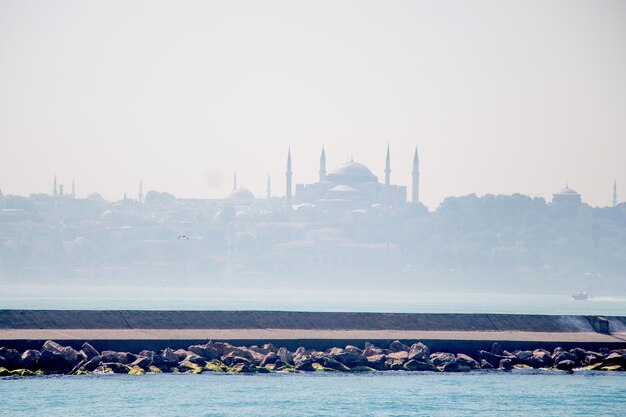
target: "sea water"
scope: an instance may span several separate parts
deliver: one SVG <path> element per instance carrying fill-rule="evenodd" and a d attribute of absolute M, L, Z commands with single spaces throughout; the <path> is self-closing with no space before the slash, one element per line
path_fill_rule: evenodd
<path fill-rule="evenodd" d="M 206 374 L 194 375 L 152 374 L 142 376 L 108 375 L 66 376 L 0 379 L 0 416 L 373 416 L 626 416 L 626 373 L 582 372 L 571 374 L 555 371 L 516 370 L 512 372 L 494 371 L 475 371 L 463 374 L 392 372 L 361 374 L 266 374 L 244 375 Z M 109 287 L 1 286 L 0 308 L 39 309 L 238 310 L 343 311 L 459 313 L 586 314 L 626 315 L 626 299 L 618 297 L 591 298 L 585 301 L 575 301 L 565 295 L 435 293 L 412 291 L 347 291 L 222 289 L 204 288 L 115 288 Z"/>
<path fill-rule="evenodd" d="M 257 310 L 312 311 L 385 312 L 410 313 L 492 313 L 537 314 L 606 315 L 626 315 L 626 296 L 592 297 L 583 301 L 572 300 L 570 295 L 540 294 L 514 294 L 416 291 L 411 289 L 367 291 L 363 290 L 273 289 L 207 288 L 187 287 L 139 287 L 27 285 L 21 286 L 0 284 L 0 309 L 92 309 L 167 310 Z"/>
<path fill-rule="evenodd" d="M 463 374 L 392 372 L 351 375 L 322 373 L 304 374 L 261 374 L 249 375 L 203 374 L 196 375 L 150 374 L 142 376 L 110 375 L 39 377 L 16 379 L 0 379 L 0 415 L 8 416 L 277 416 L 537 416 L 626 416 L 626 373 L 579 372 L 574 374 L 520 370 L 508 371 L 479 371 Z"/>

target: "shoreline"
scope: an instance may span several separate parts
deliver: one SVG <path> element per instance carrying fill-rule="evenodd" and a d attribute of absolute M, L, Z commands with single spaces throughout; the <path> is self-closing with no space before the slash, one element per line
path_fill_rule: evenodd
<path fill-rule="evenodd" d="M 169 347 L 159 350 L 144 349 L 134 352 L 96 349 L 92 344 L 85 342 L 77 349 L 48 339 L 39 349 L 28 349 L 22 352 L 13 348 L 0 347 L 0 377 L 25 377 L 55 374 L 78 375 L 107 373 L 141 375 L 148 373 L 175 373 L 198 374 L 206 372 L 219 373 L 248 374 L 284 372 L 304 373 L 319 372 L 360 373 L 383 371 L 465 372 L 494 369 L 509 371 L 517 368 L 567 371 L 601 371 L 620 372 L 626 370 L 626 349 L 610 349 L 602 347 L 596 351 L 579 348 L 565 349 L 559 346 L 550 351 L 544 348 L 507 350 L 497 342 L 493 342 L 489 350 L 478 349 L 471 355 L 462 352 L 437 350 L 435 346 L 420 342 L 407 345 L 397 339 L 388 344 L 365 342 L 362 346 L 348 345 L 341 347 L 336 346 L 323 350 L 300 347 L 294 350 L 268 343 L 261 345 L 234 345 L 228 342 L 212 341 L 176 349 Z"/>

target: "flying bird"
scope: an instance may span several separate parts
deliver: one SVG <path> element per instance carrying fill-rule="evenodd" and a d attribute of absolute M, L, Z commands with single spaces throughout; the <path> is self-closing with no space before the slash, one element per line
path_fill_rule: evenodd
<path fill-rule="evenodd" d="M 185 235 L 179 235 L 178 237 L 179 241 L 181 238 L 184 238 L 188 240 L 190 239 Z"/>

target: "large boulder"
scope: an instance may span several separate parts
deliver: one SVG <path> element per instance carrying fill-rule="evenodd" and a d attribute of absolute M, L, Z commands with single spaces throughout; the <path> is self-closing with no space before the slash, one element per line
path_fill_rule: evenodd
<path fill-rule="evenodd" d="M 608 366 L 609 365 L 618 365 L 622 367 L 626 367 L 626 355 L 619 353 L 616 351 L 611 353 L 603 359 L 602 363 Z"/>
<path fill-rule="evenodd" d="M 267 353 L 258 352 L 258 351 L 245 347 L 241 347 L 239 352 L 238 350 L 237 355 L 238 356 L 242 356 L 247 358 L 251 358 L 250 361 L 255 364 L 258 365 L 264 360 Z M 248 354 L 244 356 L 242 355 L 241 355 L 241 352 L 245 352 Z"/>
<path fill-rule="evenodd" d="M 363 354 L 363 350 L 353 345 L 348 345 L 343 349 L 347 352 L 351 354 L 356 355 L 362 356 Z"/>
<path fill-rule="evenodd" d="M 389 348 L 388 348 L 390 352 L 395 352 L 404 351 L 408 352 L 411 348 L 398 340 L 396 340 L 390 343 Z"/>
<path fill-rule="evenodd" d="M 478 369 L 480 368 L 480 364 L 474 359 L 467 355 L 460 353 L 456 355 L 456 362 L 461 366 L 465 366 L 471 369 Z"/>
<path fill-rule="evenodd" d="M 366 358 L 367 362 L 366 366 L 381 371 L 386 369 L 386 356 L 382 354 L 378 354 L 380 355 L 372 355 Z"/>
<path fill-rule="evenodd" d="M 261 347 L 264 347 L 262 348 L 270 352 L 277 353 L 279 349 L 275 348 L 277 347 L 270 343 L 269 344 L 265 344 Z"/>
<path fill-rule="evenodd" d="M 430 361 L 429 358 L 431 353 L 429 348 L 424 343 L 419 342 L 414 344 L 410 347 L 407 359 L 410 360 L 415 360 L 427 363 Z"/>
<path fill-rule="evenodd" d="M 151 350 L 143 350 L 139 352 L 138 356 L 141 357 L 145 357 L 154 360 L 155 357 L 158 356 L 157 353 Z"/>
<path fill-rule="evenodd" d="M 409 352 L 407 351 L 399 351 L 395 352 L 391 352 L 386 354 L 387 357 L 394 360 L 395 361 L 403 362 L 407 360 Z"/>
<path fill-rule="evenodd" d="M 82 365 L 80 369 L 86 371 L 92 372 L 94 371 L 101 365 L 103 357 L 100 355 L 98 355 L 93 357 L 87 361 Z"/>
<path fill-rule="evenodd" d="M 248 349 L 255 351 L 255 352 L 260 353 L 264 356 L 271 352 L 269 349 L 265 349 L 264 347 L 259 347 L 256 345 L 251 345 L 253 346 L 248 346 Z"/>
<path fill-rule="evenodd" d="M 388 352 L 386 349 L 383 349 L 375 346 L 369 343 L 366 343 L 365 348 L 362 353 L 362 356 L 368 357 L 373 356 L 384 354 Z"/>
<path fill-rule="evenodd" d="M 567 360 L 571 361 L 575 363 L 577 362 L 577 360 L 576 356 L 567 351 L 564 350 L 560 348 L 556 348 L 552 356 L 553 362 L 555 364 Z"/>
<path fill-rule="evenodd" d="M 457 360 L 455 359 L 451 361 L 446 363 L 442 366 L 441 371 L 444 372 L 468 372 L 470 371 L 470 367 L 462 364 Z"/>
<path fill-rule="evenodd" d="M 254 364 L 253 360 L 243 356 L 239 356 L 239 352 L 237 351 L 231 351 L 231 352 L 221 357 L 221 361 L 228 366 L 232 366 L 238 364 L 244 363 L 249 364 Z"/>
<path fill-rule="evenodd" d="M 294 355 L 294 365 L 297 366 L 302 362 L 308 361 L 309 360 L 313 360 L 312 356 L 309 354 L 305 353 L 301 353 L 301 354 Z"/>
<path fill-rule="evenodd" d="M 218 353 L 222 358 L 228 355 L 231 357 L 235 356 L 245 358 L 249 360 L 249 362 L 255 362 L 255 358 L 253 355 L 253 351 L 251 351 L 247 348 L 234 346 L 228 343 L 218 342 L 214 342 L 213 345 L 217 350 Z M 262 361 L 263 357 L 259 360 Z"/>
<path fill-rule="evenodd" d="M 241 348 L 232 345 L 232 344 L 225 342 L 209 342 L 208 345 L 212 346 L 217 350 L 218 354 L 220 357 L 226 355 L 231 352 L 234 351 L 241 351 Z M 253 357 L 249 357 L 250 360 Z"/>
<path fill-rule="evenodd" d="M 79 363 L 75 365 L 71 371 L 68 373 L 71 375 L 75 375 L 84 373 L 83 365 L 87 363 L 89 361 L 86 359 L 82 359 Z"/>
<path fill-rule="evenodd" d="M 541 350 L 534 350 L 531 356 L 526 358 L 523 363 L 536 369 L 541 368 L 547 368 L 552 366 L 553 362 L 551 355 L 547 351 Z"/>
<path fill-rule="evenodd" d="M 282 369 L 286 369 L 291 367 L 290 365 L 286 363 L 279 359 L 277 359 L 273 364 L 269 364 L 269 366 L 272 370 L 277 371 Z"/>
<path fill-rule="evenodd" d="M 265 357 L 263 361 L 261 362 L 260 366 L 264 367 L 268 365 L 272 365 L 279 361 L 279 360 L 283 362 L 277 354 L 273 352 L 269 352 Z"/>
<path fill-rule="evenodd" d="M 179 363 L 178 368 L 179 372 L 192 373 L 197 374 L 202 372 L 203 368 L 199 365 L 192 362 L 188 360 L 184 360 Z"/>
<path fill-rule="evenodd" d="M 69 361 L 59 352 L 55 352 L 52 350 L 43 350 L 39 358 L 38 365 L 41 370 L 47 373 L 56 373 L 67 374 L 73 369 L 76 364 Z"/>
<path fill-rule="evenodd" d="M 295 361 L 295 369 L 299 371 L 310 372 L 315 371 L 315 369 L 313 366 L 314 361 L 310 358 L 305 358 L 303 357 L 297 361 Z"/>
<path fill-rule="evenodd" d="M 332 358 L 351 368 L 358 366 L 366 366 L 368 361 L 366 357 L 349 353 L 343 349 L 339 348 L 332 348 L 327 354 Z"/>
<path fill-rule="evenodd" d="M 33 371 L 38 369 L 38 362 L 41 354 L 38 350 L 28 349 L 21 355 L 24 367 Z"/>
<path fill-rule="evenodd" d="M 178 361 L 183 361 L 191 352 L 187 350 L 183 349 L 178 349 L 174 351 L 174 354 L 178 357 Z"/>
<path fill-rule="evenodd" d="M 430 363 L 420 361 L 412 359 L 407 362 L 403 364 L 403 369 L 410 371 L 439 371 L 439 369 Z"/>
<path fill-rule="evenodd" d="M 85 355 L 87 359 L 91 359 L 94 357 L 99 355 L 99 353 L 92 345 L 87 342 L 86 342 L 81 346 L 81 350 Z"/>
<path fill-rule="evenodd" d="M 491 363 L 484 359 L 481 359 L 480 364 L 480 368 L 483 369 L 494 369 L 494 367 Z"/>
<path fill-rule="evenodd" d="M 199 366 L 204 366 L 207 361 L 201 356 L 198 355 L 190 352 L 184 360 Z"/>
<path fill-rule="evenodd" d="M 129 364 L 133 362 L 141 356 L 138 355 L 133 353 L 127 352 L 125 352 L 128 364 Z"/>
<path fill-rule="evenodd" d="M 484 360 L 490 363 L 494 368 L 499 367 L 499 364 L 501 360 L 506 359 L 510 359 L 510 358 L 500 355 L 489 352 L 483 350 L 479 350 L 477 353 L 477 358 L 480 360 Z"/>
<path fill-rule="evenodd" d="M 501 360 L 498 367 L 506 371 L 510 371 L 513 367 L 513 363 L 512 359 L 506 358 Z"/>
<path fill-rule="evenodd" d="M 294 361 L 294 356 L 289 350 L 284 347 L 281 347 L 276 353 L 282 362 L 292 365 L 293 365 Z M 272 351 L 270 351 L 270 355 L 271 354 L 275 353 Z"/>
<path fill-rule="evenodd" d="M 119 361 L 120 357 L 119 352 L 110 350 L 103 350 L 100 355 L 101 356 L 103 357 L 103 362 L 112 363 L 121 362 Z"/>
<path fill-rule="evenodd" d="M 63 349 L 63 346 L 56 342 L 51 340 L 47 340 L 43 345 L 40 351 L 43 353 L 43 351 L 47 351 L 60 354 Z"/>
<path fill-rule="evenodd" d="M 521 351 L 522 350 L 518 350 L 514 352 L 513 353 L 513 354 L 517 360 L 518 361 L 523 363 L 525 361 L 532 356 L 533 356 L 533 352 L 529 350 Z"/>
<path fill-rule="evenodd" d="M 123 364 L 115 362 L 110 363 L 104 362 L 101 365 L 106 369 L 107 369 L 117 374 L 127 374 L 130 370 L 130 368 L 124 364 Z"/>
<path fill-rule="evenodd" d="M 153 364 L 153 360 L 150 358 L 142 356 L 139 357 L 139 358 L 132 362 L 131 366 L 134 367 L 138 367 L 144 370 L 149 370 L 150 366 Z"/>
<path fill-rule="evenodd" d="M 575 357 L 575 361 L 580 364 L 582 364 L 585 362 L 585 358 L 589 355 L 589 352 L 583 349 L 579 348 L 574 348 L 569 351 L 569 353 L 573 355 Z"/>
<path fill-rule="evenodd" d="M 556 347 L 553 352 L 552 357 L 554 363 L 557 363 L 564 360 L 569 360 L 576 361 L 576 357 L 574 355 L 560 347 Z"/>
<path fill-rule="evenodd" d="M 189 346 L 188 350 L 193 353 L 204 358 L 205 360 L 210 361 L 219 357 L 218 352 L 216 348 L 208 344 L 202 345 L 195 345 Z"/>
<path fill-rule="evenodd" d="M 445 352 L 437 352 L 432 354 L 431 354 L 429 358 L 430 360 L 435 366 L 440 367 L 452 362 L 455 361 L 455 355 L 451 353 Z"/>
<path fill-rule="evenodd" d="M 229 372 L 236 373 L 244 373 L 246 374 L 253 373 L 257 372 L 258 368 L 253 364 L 247 363 L 238 363 L 229 369 Z"/>
<path fill-rule="evenodd" d="M 317 362 L 320 364 L 325 368 L 336 370 L 338 371 L 349 372 L 350 370 L 348 367 L 340 362 L 339 361 L 327 356 L 326 356 L 322 358 Z"/>
<path fill-rule="evenodd" d="M 161 369 L 165 369 L 177 367 L 179 361 L 178 356 L 172 349 L 168 347 L 163 350 L 160 354 L 156 355 L 153 359 L 154 365 Z"/>
<path fill-rule="evenodd" d="M 395 371 L 403 370 L 404 363 L 403 361 L 395 360 L 391 358 L 389 358 L 385 361 L 385 365 L 388 370 Z"/>
<path fill-rule="evenodd" d="M 79 356 L 77 351 L 70 346 L 66 346 L 62 349 L 61 354 L 66 360 L 74 365 L 78 364 L 81 360 L 83 358 L 79 357 Z"/>
<path fill-rule="evenodd" d="M 596 364 L 602 362 L 602 360 L 606 357 L 603 355 L 596 356 L 596 355 L 590 352 L 591 353 L 585 357 L 583 361 L 583 364 L 588 366 Z"/>
<path fill-rule="evenodd" d="M 0 351 L 0 357 L 4 358 L 3 364 L 0 365 L 8 369 L 9 370 L 22 369 L 25 367 L 24 362 L 22 356 L 18 350 L 12 349 L 7 349 L 1 346 Z"/>
<path fill-rule="evenodd" d="M 566 359 L 556 363 L 554 366 L 557 369 L 565 371 L 571 371 L 576 365 L 575 361 Z"/>

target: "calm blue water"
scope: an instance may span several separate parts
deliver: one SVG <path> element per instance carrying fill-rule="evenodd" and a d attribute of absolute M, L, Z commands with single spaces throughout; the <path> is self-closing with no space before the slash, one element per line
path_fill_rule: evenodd
<path fill-rule="evenodd" d="M 467 374 L 448 374 L 389 372 L 364 375 L 327 374 L 214 375 L 152 375 L 138 376 L 116 375 L 66 376 L 0 380 L 0 416 L 234 416 L 577 416 L 626 416 L 626 373 L 579 372 L 572 375 L 562 373 L 516 370 L 511 373 L 481 371 Z M 608 297 L 573 302 L 568 295 L 488 294 L 375 291 L 237 290 L 201 288 L 141 288 L 28 286 L 0 286 L 0 308 L 37 309 L 105 309 L 262 310 L 410 312 L 454 313 L 596 314 L 626 315 L 626 297 Z"/>
<path fill-rule="evenodd" d="M 160 310 L 272 310 L 295 311 L 410 312 L 419 313 L 507 313 L 540 314 L 607 315 L 626 315 L 626 296 L 593 297 L 585 301 L 573 301 L 569 295 L 505 294 L 437 292 L 404 290 L 399 291 L 383 290 L 370 291 L 354 290 L 251 289 L 241 289 L 140 287 L 48 286 L 12 286 L 0 284 L 0 308 L 17 309 L 127 309 Z"/>
<path fill-rule="evenodd" d="M 363 375 L 319 374 L 221 375 L 211 374 L 189 375 L 155 375 L 135 376 L 121 375 L 45 377 L 7 380 L 0 380 L 0 415 L 5 416 L 301 416 L 575 416 L 626 416 L 626 374 L 582 372 L 571 375 L 556 372 L 516 371 L 509 373 L 494 371 L 482 371 L 466 374 L 398 373 L 392 372 Z"/>

